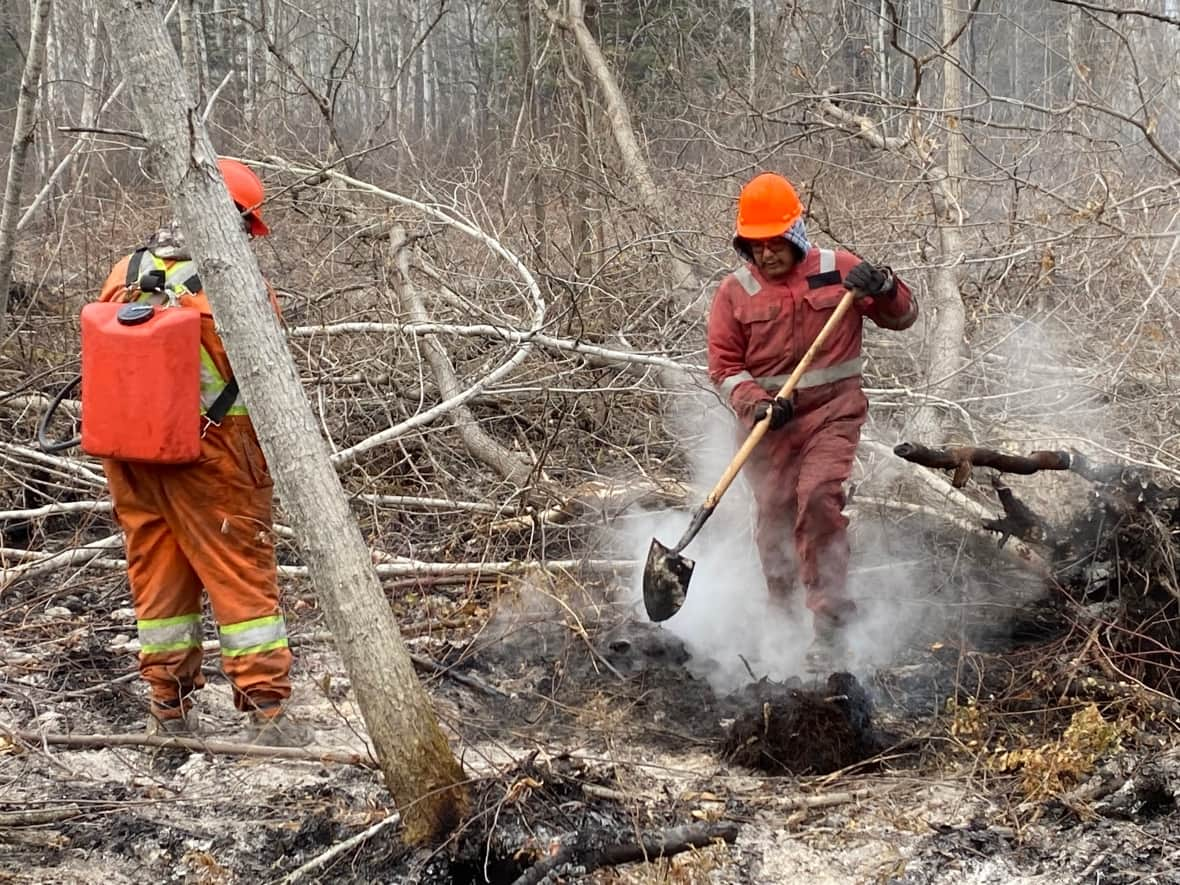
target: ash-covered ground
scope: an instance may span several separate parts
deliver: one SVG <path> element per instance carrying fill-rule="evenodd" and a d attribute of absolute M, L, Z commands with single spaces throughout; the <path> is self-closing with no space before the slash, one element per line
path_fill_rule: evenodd
<path fill-rule="evenodd" d="M 1100 703 L 1107 720 L 1126 730 L 1069 789 L 1075 800 L 1032 796 L 1022 787 L 1025 768 L 998 766 L 999 750 L 1058 748 L 1073 713 L 1087 705 L 1073 685 L 1030 678 L 1044 649 L 1067 651 L 1071 610 L 1046 593 L 983 593 L 1006 577 L 995 569 L 968 587 L 951 579 L 930 588 L 929 616 L 893 646 L 890 659 L 819 680 L 773 671 L 771 620 L 747 622 L 749 654 L 721 660 L 727 645 L 643 620 L 630 587 L 532 578 L 499 590 L 427 588 L 399 615 L 415 652 L 439 662 L 445 672 L 422 673 L 457 752 L 471 777 L 476 813 L 452 842 L 432 852 L 405 849 L 393 824 L 296 879 L 317 882 L 513 882 L 559 850 L 579 858 L 674 827 L 734 823 L 738 840 L 657 862 L 581 874 L 576 861 L 557 871 L 567 881 L 1002 883 L 1179 883 L 1173 717 L 1113 696 Z M 310 861 L 385 819 L 394 810 L 372 767 L 322 759 L 294 760 L 117 746 L 66 747 L 21 738 L 0 738 L 0 882 L 282 882 Z M 29 584 L 6 593 L 0 613 L 0 723 L 31 734 L 118 735 L 141 731 L 147 703 L 134 671 L 133 622 L 119 580 L 81 582 L 68 599 L 45 597 Z M 287 587 L 296 647 L 296 713 L 315 728 L 318 748 L 368 756 L 364 727 L 345 673 L 304 584 Z M 213 656 L 200 705 L 210 737 L 234 738 L 240 725 Z"/>

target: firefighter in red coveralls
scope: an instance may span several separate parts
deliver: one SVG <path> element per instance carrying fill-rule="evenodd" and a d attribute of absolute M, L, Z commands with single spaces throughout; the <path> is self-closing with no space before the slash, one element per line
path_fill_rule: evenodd
<path fill-rule="evenodd" d="M 843 484 L 849 479 L 868 403 L 861 389 L 863 317 L 886 329 L 902 330 L 914 324 L 919 309 L 910 289 L 886 267 L 873 265 L 846 251 L 814 248 L 807 239 L 801 203 L 792 185 L 782 176 L 765 172 L 749 182 L 740 192 L 734 247 L 748 262 L 723 280 L 714 296 L 708 326 L 708 363 L 711 379 L 747 430 L 770 413 L 770 431 L 756 447 L 744 469 L 757 505 L 756 541 L 771 600 L 784 605 L 793 597 L 797 581 L 803 585 L 816 634 L 807 659 L 809 670 L 830 672 L 845 656 L 844 630 L 857 610 L 845 587 L 850 556 Z M 858 292 L 857 300 L 825 342 L 789 400 L 774 397 L 840 302 L 846 288 Z"/>

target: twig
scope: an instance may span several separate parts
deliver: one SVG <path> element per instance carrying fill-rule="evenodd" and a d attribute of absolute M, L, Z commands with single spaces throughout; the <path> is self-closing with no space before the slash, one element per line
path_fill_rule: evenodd
<path fill-rule="evenodd" d="M 513 372 L 530 357 L 534 346 L 530 338 L 544 329 L 547 306 L 539 284 L 524 262 L 500 242 L 474 225 L 459 219 L 457 208 L 444 209 L 402 196 L 331 169 L 311 168 L 289 163 L 257 163 L 262 167 L 309 176 L 322 174 L 350 187 L 431 216 L 481 242 L 513 268 L 521 278 L 527 290 L 532 309 L 532 316 L 527 335 L 517 345 L 515 353 L 494 369 L 487 372 L 463 391 L 436 404 L 331 456 L 332 463 L 339 467 L 354 462 L 360 454 L 391 441 L 418 427 L 426 425 L 467 402 Z"/>
<path fill-rule="evenodd" d="M 439 578 L 489 580 L 502 576 L 526 574 L 538 571 L 568 571 L 613 572 L 630 570 L 638 564 L 638 560 L 620 559 L 515 560 L 482 562 L 432 562 L 396 557 L 396 562 L 383 562 L 373 566 L 380 578 Z M 0 571 L 0 590 L 16 579 L 43 575 L 67 566 L 83 564 L 113 570 L 126 569 L 126 560 L 101 556 L 103 550 L 122 546 L 122 535 L 116 534 L 80 547 L 49 553 L 14 550 L 12 556 L 31 561 Z M 278 574 L 284 577 L 307 577 L 309 572 L 306 566 L 279 565 Z"/>
<path fill-rule="evenodd" d="M 732 844 L 738 836 L 738 824 L 728 821 L 719 822 L 688 825 L 668 829 L 644 838 L 639 842 L 614 845 L 577 857 L 580 853 L 574 845 L 565 846 L 554 855 L 537 863 L 516 879 L 513 885 L 538 885 L 553 872 L 568 864 L 576 863 L 581 875 L 599 868 L 640 861 L 650 861 L 674 855 L 695 848 L 707 847 L 719 840 Z"/>
<path fill-rule="evenodd" d="M 297 881 L 307 874 L 322 867 L 335 858 L 359 845 L 387 827 L 397 825 L 401 819 L 399 813 L 393 813 L 369 828 L 335 845 L 325 852 L 299 867 L 282 879 L 280 885 L 286 885 Z"/>
<path fill-rule="evenodd" d="M 527 340 L 547 350 L 569 353 L 579 356 L 592 366 L 611 367 L 646 366 L 687 376 L 704 377 L 707 373 L 706 366 L 685 363 L 657 354 L 627 351 L 595 345 L 576 339 L 562 338 L 544 334 L 535 334 L 514 328 L 489 324 L 459 324 L 435 322 L 382 323 L 377 322 L 342 322 L 338 323 L 294 327 L 289 334 L 293 337 L 309 337 L 354 334 L 367 334 L 450 335 L 458 337 L 480 337 L 497 339 L 511 344 Z"/>
<path fill-rule="evenodd" d="M 485 430 L 467 404 L 459 404 L 453 408 L 453 420 L 460 440 L 472 456 L 498 473 L 512 485 L 524 487 L 532 479 L 539 466 L 505 447 Z M 388 258 L 390 290 L 400 313 L 407 315 L 415 322 L 424 323 L 428 321 L 428 313 L 422 296 L 413 281 L 410 266 L 412 242 L 401 225 L 394 225 L 391 232 Z M 418 347 L 430 369 L 441 396 L 446 399 L 456 398 L 462 390 L 451 355 L 436 335 L 420 336 Z"/>
<path fill-rule="evenodd" d="M 884 791 L 880 789 L 866 789 L 796 797 L 783 802 L 775 801 L 775 808 L 787 811 L 806 810 L 832 807 L 855 802 L 871 797 Z"/>
<path fill-rule="evenodd" d="M 70 513 L 93 513 L 112 512 L 114 502 L 108 501 L 77 501 L 57 502 L 34 508 L 19 510 L 0 511 L 0 521 L 37 519 L 42 517 Z"/>
<path fill-rule="evenodd" d="M 410 658 L 416 666 L 427 671 L 463 684 L 489 695 L 504 698 L 510 697 L 508 693 L 476 677 L 455 672 L 445 665 L 431 658 L 417 654 L 411 653 Z"/>
<path fill-rule="evenodd" d="M 623 803 L 631 802 L 636 798 L 634 795 L 610 788 L 594 784 L 583 784 L 581 788 L 583 793 L 594 798 L 600 798 Z"/>
<path fill-rule="evenodd" d="M 115 534 L 79 547 L 65 550 L 0 571 L 0 592 L 15 581 L 42 575 L 65 567 L 82 563 L 101 557 L 104 552 L 122 546 L 122 534 Z"/>
<path fill-rule="evenodd" d="M 88 735 L 39 733 L 14 730 L 0 724 L 0 729 L 12 738 L 32 744 L 42 744 L 72 747 L 112 747 L 121 746 L 181 749 L 210 754 L 252 756 L 335 763 L 370 768 L 377 767 L 371 759 L 356 753 L 288 747 L 273 747 L 197 738 L 166 737 L 142 734 L 92 734 Z"/>
<path fill-rule="evenodd" d="M 0 827 L 6 827 L 47 824 L 69 819 L 78 816 L 83 813 L 81 808 L 76 805 L 69 805 L 56 808 L 48 808 L 30 809 L 19 811 L 8 811 L 0 812 Z"/>

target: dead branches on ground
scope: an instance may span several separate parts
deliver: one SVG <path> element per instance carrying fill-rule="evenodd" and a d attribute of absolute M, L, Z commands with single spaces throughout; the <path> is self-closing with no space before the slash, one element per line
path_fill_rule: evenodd
<path fill-rule="evenodd" d="M 94 734 L 86 735 L 41 733 L 9 729 L 0 725 L 0 730 L 15 741 L 20 741 L 31 747 L 45 745 L 81 748 L 134 747 L 146 747 L 160 749 L 182 749 L 197 753 L 279 758 L 291 760 L 331 763 L 369 768 L 377 768 L 375 760 L 357 753 L 289 747 L 269 747 L 252 744 L 195 738 L 167 737 L 143 734 Z"/>
<path fill-rule="evenodd" d="M 512 885 L 539 885 L 566 868 L 577 869 L 579 875 L 585 875 L 597 869 L 640 861 L 649 862 L 720 842 L 731 844 L 736 841 L 739 828 L 736 823 L 729 821 L 695 824 L 676 827 L 645 836 L 640 841 L 612 845 L 593 851 L 580 851 L 573 845 L 564 846 L 555 854 L 536 864 L 517 879 Z"/>

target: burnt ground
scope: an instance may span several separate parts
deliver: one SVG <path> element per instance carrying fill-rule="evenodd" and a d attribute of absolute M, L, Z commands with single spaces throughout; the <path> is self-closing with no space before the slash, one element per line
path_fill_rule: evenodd
<path fill-rule="evenodd" d="M 1013 683 L 1021 657 L 1069 633 L 1061 609 L 1049 600 L 1033 600 L 952 639 L 910 645 L 888 666 L 820 682 L 752 678 L 737 691 L 720 692 L 691 671 L 692 654 L 670 631 L 635 619 L 632 607 L 606 602 L 614 588 L 537 588 L 523 584 L 499 596 L 436 591 L 420 602 L 451 629 L 428 628 L 409 641 L 415 652 L 445 663 L 452 675 L 423 676 L 473 782 L 477 811 L 457 841 L 432 853 L 405 850 L 392 826 L 300 879 L 321 882 L 513 882 L 534 862 L 564 848 L 575 858 L 678 825 L 731 821 L 740 827 L 736 844 L 592 874 L 592 881 L 761 882 L 1180 882 L 1174 791 L 1180 781 L 1168 764 L 1172 722 L 1111 701 L 1102 709 L 1137 725 L 1120 740 L 1119 771 L 1105 771 L 1106 787 L 1072 803 L 1023 795 L 1018 772 L 994 766 L 994 747 L 1049 742 L 1082 702 Z M 67 748 L 0 739 L 0 812 L 45 811 L 45 821 L 0 824 L 0 882 L 278 882 L 312 858 L 381 821 L 392 808 L 371 769 L 329 762 L 262 759 L 127 747 Z M 64 606 L 37 598 L 35 587 L 18 587 L 4 601 L 0 721 L 31 732 L 115 735 L 139 730 L 146 707 L 126 640 L 133 627 L 117 581 L 95 580 Z M 364 729 L 339 658 L 321 632 L 318 614 L 297 584 L 288 589 L 297 644 L 296 712 L 315 728 L 320 747 L 364 752 Z M 238 725 L 213 657 L 201 702 L 206 724 L 218 737 L 232 737 Z M 569 881 L 580 878 L 576 861 L 558 871 Z"/>

